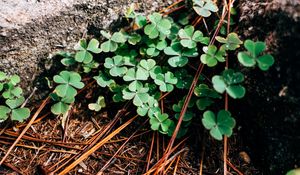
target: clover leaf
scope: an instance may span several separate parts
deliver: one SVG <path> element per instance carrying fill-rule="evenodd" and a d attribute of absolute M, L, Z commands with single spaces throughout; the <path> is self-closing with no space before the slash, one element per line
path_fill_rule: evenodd
<path fill-rule="evenodd" d="M 54 104 L 51 107 L 51 112 L 56 115 L 65 114 L 70 108 L 70 104 L 75 102 L 75 97 L 73 96 L 69 96 L 61 97 L 56 94 L 58 93 L 53 93 L 49 95 L 51 96 L 49 97 L 53 98 L 51 99 L 58 102 Z"/>
<path fill-rule="evenodd" d="M 224 56 L 226 52 L 222 49 L 222 47 L 218 50 L 216 46 L 212 45 L 210 45 L 206 47 L 203 47 L 203 52 L 204 50 L 205 54 L 202 54 L 200 58 L 201 62 L 209 67 L 214 67 L 219 62 L 224 62 L 225 60 Z"/>
<path fill-rule="evenodd" d="M 153 115 L 155 116 L 150 118 L 151 129 L 153 130 L 157 130 L 162 133 L 165 134 L 167 133 L 170 126 L 172 122 L 169 118 L 168 114 L 164 113 L 163 114 L 159 112 Z"/>
<path fill-rule="evenodd" d="M 106 74 L 101 71 L 99 71 L 99 75 L 97 76 L 92 77 L 94 78 L 99 86 L 104 87 L 110 86 L 111 84 L 115 83 L 115 81 L 109 78 L 107 74 Z"/>
<path fill-rule="evenodd" d="M 226 38 L 225 38 L 218 36 L 217 35 L 216 40 L 223 44 L 222 46 L 227 50 L 234 50 L 240 47 L 240 44 L 244 43 L 241 41 L 236 33 L 229 33 Z"/>
<path fill-rule="evenodd" d="M 7 73 L 5 73 L 1 71 L 0 72 L 0 81 L 3 81 L 8 78 L 6 74 Z"/>
<path fill-rule="evenodd" d="M 156 76 L 155 81 L 154 79 L 155 84 L 159 85 L 159 89 L 163 92 L 171 92 L 174 88 L 173 84 L 174 85 L 176 84 L 178 80 L 177 79 L 174 75 L 173 73 L 168 71 L 168 72 L 164 74 L 160 74 Z"/>
<path fill-rule="evenodd" d="M 63 97 L 74 97 L 77 93 L 76 89 L 80 89 L 84 87 L 84 85 L 81 81 L 81 77 L 78 73 L 71 71 L 61 71 L 59 75 L 55 75 L 53 79 L 55 80 L 53 81 L 59 84 L 55 89 L 56 92 L 58 96 Z"/>
<path fill-rule="evenodd" d="M 103 96 L 99 96 L 96 102 L 97 103 L 90 103 L 88 106 L 88 107 L 90 110 L 99 111 L 103 108 L 106 107 L 105 98 Z"/>
<path fill-rule="evenodd" d="M 126 35 L 128 42 L 129 43 L 132 45 L 135 45 L 140 42 L 142 38 L 140 34 L 134 33 L 133 33 L 129 35 Z"/>
<path fill-rule="evenodd" d="M 155 60 L 151 59 L 145 60 L 144 58 L 143 61 L 142 59 L 137 67 L 137 71 L 138 77 L 143 77 L 147 79 L 148 79 L 149 75 L 155 67 L 156 63 Z"/>
<path fill-rule="evenodd" d="M 160 108 L 158 106 L 158 102 L 154 97 L 150 96 L 148 99 L 148 101 L 142 105 L 137 108 L 137 112 L 140 116 L 144 116 L 148 114 L 149 117 L 153 117 L 153 116 L 156 112 L 160 112 Z"/>
<path fill-rule="evenodd" d="M 188 62 L 188 57 L 194 57 L 198 56 L 197 48 L 190 49 L 182 47 L 182 45 L 178 42 L 174 42 L 170 47 L 166 47 L 164 50 L 164 53 L 167 55 L 173 56 L 167 60 L 170 66 L 175 67 L 181 67 L 185 66 Z"/>
<path fill-rule="evenodd" d="M 118 76 L 120 77 L 124 75 L 127 71 L 127 68 L 123 65 L 125 65 L 124 58 L 121 56 L 117 55 L 112 58 L 109 58 L 109 57 L 105 59 L 104 67 L 109 68 L 107 69 L 111 69 L 109 71 L 110 75 L 114 76 L 114 77 Z"/>
<path fill-rule="evenodd" d="M 126 38 L 124 34 L 120 32 L 116 32 L 112 35 L 109 33 L 102 30 L 100 32 L 102 35 L 103 36 L 107 39 L 108 39 L 108 40 L 102 43 L 100 47 L 103 52 L 112 52 L 116 51 L 118 47 L 118 43 L 124 43 L 126 42 Z"/>
<path fill-rule="evenodd" d="M 191 84 L 192 84 L 193 78 L 190 74 L 189 75 L 186 69 L 181 69 L 177 71 L 174 74 L 175 76 L 178 80 L 176 84 L 176 87 L 180 89 L 189 89 Z"/>
<path fill-rule="evenodd" d="M 146 54 L 152 57 L 155 57 L 159 55 L 160 51 L 165 50 L 163 49 L 167 47 L 167 43 L 166 40 L 155 40 L 157 41 L 151 40 L 147 40 L 146 43 L 148 47 L 144 49 Z"/>
<path fill-rule="evenodd" d="M 241 64 L 247 67 L 253 67 L 257 62 L 259 68 L 264 71 L 268 70 L 274 63 L 274 58 L 269 54 L 262 55 L 262 52 L 265 51 L 266 47 L 266 45 L 264 42 L 260 42 L 260 41 L 255 42 L 251 40 L 246 40 L 244 44 L 244 45 L 247 50 L 247 52 L 239 52 L 238 55 L 238 59 Z"/>
<path fill-rule="evenodd" d="M 86 64 L 90 63 L 93 59 L 93 55 L 90 53 L 100 53 L 101 51 L 101 49 L 99 47 L 99 41 L 95 39 L 90 40 L 88 44 L 87 43 L 85 39 L 81 39 L 77 45 L 75 46 L 75 50 L 79 50 L 78 51 L 75 56 L 75 60 L 78 62 L 84 62 L 82 63 Z"/>
<path fill-rule="evenodd" d="M 151 24 L 146 25 L 144 29 L 144 32 L 149 38 L 153 39 L 159 37 L 157 36 L 161 36 L 163 38 L 167 35 L 169 35 L 170 34 L 171 24 L 170 20 L 167 19 L 162 17 L 162 15 L 158 13 L 154 13 L 148 16 L 148 17 L 151 23 Z"/>
<path fill-rule="evenodd" d="M 148 101 L 149 95 L 147 92 L 149 91 L 149 88 L 145 87 L 142 86 L 144 85 L 140 82 L 138 81 L 134 81 L 136 82 L 132 84 L 127 88 L 123 90 L 122 89 L 123 99 L 129 100 L 133 99 L 133 104 L 136 106 L 141 106 Z"/>
<path fill-rule="evenodd" d="M 128 85 L 119 85 L 115 83 L 113 83 L 109 86 L 109 90 L 114 93 L 113 97 L 112 98 L 114 102 L 121 102 L 125 100 L 124 98 L 123 100 L 123 95 L 122 91 L 128 87 Z"/>
<path fill-rule="evenodd" d="M 70 66 L 75 64 L 76 62 L 75 57 L 74 59 L 75 55 L 69 52 L 61 51 L 56 54 L 62 57 L 63 57 L 60 62 L 65 66 Z M 75 46 L 75 48 L 77 47 L 79 46 Z"/>
<path fill-rule="evenodd" d="M 205 84 L 200 84 L 195 88 L 194 93 L 197 97 L 199 97 L 196 102 L 197 108 L 200 110 L 204 110 L 208 107 L 214 102 L 213 99 L 221 98 L 221 97 L 215 90 L 211 89 Z"/>
<path fill-rule="evenodd" d="M 203 124 L 206 129 L 210 130 L 210 135 L 214 138 L 218 140 L 222 140 L 224 134 L 225 135 L 228 137 L 229 137 L 232 135 L 232 131 L 235 126 L 235 121 L 233 117 L 231 117 L 231 113 L 230 112 L 225 110 L 222 110 L 218 112 L 217 117 L 215 115 L 212 111 L 208 111 L 204 112 L 203 116 L 202 121 Z"/>
<path fill-rule="evenodd" d="M 1 105 L 0 106 L 0 122 L 4 121 L 5 120 L 9 117 L 9 113 L 11 112 L 11 109 L 5 106 Z"/>
<path fill-rule="evenodd" d="M 134 5 L 131 5 L 126 11 L 124 15 L 125 15 L 126 18 L 129 18 L 134 19 L 134 23 L 135 21 L 134 26 L 135 24 L 134 28 L 136 25 L 139 29 L 140 28 L 146 25 L 147 24 L 147 20 L 146 17 L 134 11 L 135 8 Z M 134 29 L 136 29 L 135 27 Z"/>
<path fill-rule="evenodd" d="M 184 101 L 186 97 L 183 98 L 183 99 L 178 102 L 178 104 L 173 104 L 172 108 L 175 113 L 176 111 L 175 118 L 178 120 L 180 116 L 180 113 L 183 107 L 184 103 Z M 185 122 L 189 121 L 194 117 L 194 113 L 191 111 L 187 110 L 183 117 L 183 121 Z M 191 100 L 188 106 L 188 108 L 190 108 L 194 106 L 194 100 Z"/>
<path fill-rule="evenodd" d="M 21 97 L 21 95 L 23 92 L 23 91 L 20 87 L 16 87 L 11 83 L 5 83 L 3 87 L 5 89 L 3 93 L 2 92 L 2 96 L 6 99 L 10 99 L 17 98 Z"/>
<path fill-rule="evenodd" d="M 28 108 L 20 107 L 23 103 L 24 103 L 25 99 L 24 97 L 18 97 L 20 98 L 11 99 L 7 99 L 5 102 L 8 107 L 1 105 L 0 108 L 0 120 L 6 120 L 10 114 L 11 116 L 11 120 L 16 121 L 22 122 L 23 121 L 27 118 L 28 118 L 30 114 L 30 110 Z"/>
<path fill-rule="evenodd" d="M 197 30 L 195 31 L 194 27 L 190 25 L 189 25 L 184 28 L 185 29 L 180 29 L 178 33 L 180 40 L 181 45 L 190 49 L 197 47 L 197 42 L 201 42 L 203 44 L 208 44 L 209 42 L 209 38 L 207 37 L 203 37 L 203 33 L 201 31 Z"/>
<path fill-rule="evenodd" d="M 154 67 L 156 63 L 153 59 L 150 59 L 146 60 L 141 60 L 139 64 L 136 69 L 134 68 L 132 68 L 128 69 L 127 73 L 123 76 L 124 81 L 132 81 L 143 80 L 147 80 L 149 76 L 150 72 Z"/>
<path fill-rule="evenodd" d="M 220 76 L 218 75 L 214 76 L 212 79 L 213 86 L 216 91 L 220 93 L 224 93 L 225 90 L 231 97 L 235 99 L 244 97 L 246 91 L 244 87 L 241 85 L 239 84 L 242 83 L 244 80 L 244 76 L 243 74 L 239 72 L 235 72 L 231 69 L 226 69 L 228 70 L 224 70 Z"/>
<path fill-rule="evenodd" d="M 199 15 L 205 17 L 209 17 L 211 14 L 211 12 L 217 12 L 218 10 L 218 8 L 216 4 L 211 0 L 193 0 L 193 8 L 196 12 Z"/>

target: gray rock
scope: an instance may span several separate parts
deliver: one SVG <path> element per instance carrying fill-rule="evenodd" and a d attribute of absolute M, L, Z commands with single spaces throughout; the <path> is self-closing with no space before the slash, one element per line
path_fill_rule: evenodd
<path fill-rule="evenodd" d="M 63 49 L 72 49 L 75 43 L 86 33 L 92 33 L 101 29 L 108 29 L 111 24 L 118 19 L 129 6 L 134 2 L 139 6 L 138 10 L 142 12 L 148 12 L 156 10 L 163 7 L 169 3 L 162 0 L 21 0 L 17 1 L 3 0 L 0 3 L 0 69 L 11 74 L 19 74 L 22 79 L 21 86 L 25 88 L 25 91 L 30 92 L 33 87 L 33 82 L 45 69 L 51 62 L 51 54 Z"/>

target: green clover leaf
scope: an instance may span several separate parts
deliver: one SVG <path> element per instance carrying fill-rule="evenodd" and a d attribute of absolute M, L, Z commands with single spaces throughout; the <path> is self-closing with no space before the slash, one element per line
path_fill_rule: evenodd
<path fill-rule="evenodd" d="M 5 85 L 3 86 L 5 90 L 4 91 L 2 94 L 2 95 L 5 99 L 9 99 L 18 98 L 22 96 L 20 95 L 24 92 L 23 91 L 20 87 L 16 87 L 11 83 L 5 83 L 7 84 L 3 84 Z"/>
<path fill-rule="evenodd" d="M 189 75 L 186 69 L 181 69 L 177 71 L 176 71 L 174 75 L 175 75 L 175 76 L 178 80 L 176 84 L 176 87 L 180 89 L 189 89 L 191 84 L 192 84 L 193 78 L 190 74 Z"/>
<path fill-rule="evenodd" d="M 247 52 L 239 52 L 238 55 L 238 59 L 241 64 L 246 67 L 253 67 L 257 62 L 259 68 L 264 71 L 268 70 L 274 63 L 274 58 L 269 54 L 262 55 L 262 53 L 266 48 L 266 44 L 263 42 L 258 41 L 256 42 L 250 40 L 246 40 L 244 44 L 244 45 L 247 50 Z"/>
<path fill-rule="evenodd" d="M 165 134 L 167 133 L 170 126 L 172 122 L 168 117 L 169 117 L 168 114 L 164 113 L 163 114 L 159 112 L 155 114 L 154 113 L 154 117 L 151 117 L 150 120 L 151 129 L 153 130 L 157 130 L 162 133 Z"/>
<path fill-rule="evenodd" d="M 201 84 L 195 88 L 194 93 L 197 97 L 199 97 L 196 102 L 197 108 L 200 110 L 204 110 L 208 107 L 214 102 L 213 99 L 221 98 L 221 97 L 215 90 L 211 89 L 205 84 Z"/>
<path fill-rule="evenodd" d="M 55 101 L 59 101 L 58 102 L 52 105 L 51 108 L 51 112 L 56 115 L 64 114 L 67 113 L 67 112 L 70 108 L 70 104 L 75 102 L 75 98 L 74 96 L 70 96 L 60 97 L 55 93 L 51 94 L 50 93 L 51 98 Z"/>
<path fill-rule="evenodd" d="M 115 83 L 112 83 L 109 87 L 110 91 L 114 93 L 114 94 L 112 98 L 114 102 L 120 102 L 124 101 L 123 96 L 123 95 L 122 91 L 127 88 L 128 85 L 119 85 Z"/>
<path fill-rule="evenodd" d="M 69 105 L 65 103 L 60 101 L 61 102 L 58 102 L 51 106 L 51 112 L 56 115 L 64 114 L 70 109 L 70 105 Z"/>
<path fill-rule="evenodd" d="M 144 116 L 148 114 L 149 117 L 153 117 L 153 116 L 156 112 L 160 112 L 160 108 L 158 106 L 158 101 L 153 97 L 151 96 L 149 97 L 147 102 L 140 106 L 138 106 L 137 111 L 137 112 L 140 116 Z"/>
<path fill-rule="evenodd" d="M 226 53 L 222 48 L 218 50 L 216 46 L 212 45 L 207 46 L 209 47 L 203 47 L 203 52 L 204 50 L 205 54 L 202 54 L 200 58 L 201 62 L 209 67 L 214 67 L 219 62 L 224 62 L 225 60 L 224 56 Z"/>
<path fill-rule="evenodd" d="M 160 51 L 161 51 L 165 48 L 167 47 L 167 43 L 166 40 L 146 40 L 146 45 L 147 43 L 148 48 L 142 48 L 142 50 L 140 51 L 144 52 L 148 55 L 152 57 L 155 57 L 159 55 Z"/>
<path fill-rule="evenodd" d="M 102 43 L 100 47 L 103 52 L 113 52 L 117 50 L 119 42 L 120 43 L 125 43 L 126 41 L 126 37 L 123 33 L 119 32 L 112 33 L 114 34 L 112 35 L 102 30 L 100 32 L 102 35 L 103 36 L 107 39 L 108 39 L 108 40 Z"/>
<path fill-rule="evenodd" d="M 11 119 L 17 121 L 22 122 L 30 116 L 30 110 L 27 108 L 16 108 L 18 109 L 14 109 L 12 110 Z"/>
<path fill-rule="evenodd" d="M 84 62 L 82 63 L 86 64 L 90 63 L 93 59 L 93 55 L 90 53 L 100 53 L 101 51 L 101 49 L 99 47 L 99 41 L 95 39 L 90 40 L 88 44 L 87 43 L 85 39 L 81 39 L 77 45 L 75 46 L 75 50 L 79 50 L 78 51 L 75 56 L 75 60 L 78 62 Z"/>
<path fill-rule="evenodd" d="M 129 43 L 132 45 L 135 45 L 140 42 L 142 38 L 140 34 L 134 33 L 133 33 L 129 35 L 126 35 L 128 42 Z"/>
<path fill-rule="evenodd" d="M 92 77 L 96 80 L 96 81 L 98 85 L 104 88 L 105 87 L 107 87 L 116 82 L 114 80 L 109 78 L 107 74 L 106 74 L 101 71 L 99 71 L 99 75 L 97 76 Z"/>
<path fill-rule="evenodd" d="M 203 44 L 208 44 L 209 42 L 209 38 L 207 37 L 203 37 L 203 33 L 200 31 L 199 30 L 195 31 L 194 27 L 190 25 L 189 25 L 184 28 L 185 29 L 180 29 L 178 33 L 180 40 L 181 45 L 190 49 L 197 47 L 197 42 L 201 42 Z"/>
<path fill-rule="evenodd" d="M 210 130 L 210 135 L 214 138 L 218 140 L 222 140 L 224 134 L 225 135 L 228 137 L 229 137 L 232 135 L 232 131 L 235 126 L 235 121 L 233 117 L 231 117 L 231 113 L 228 111 L 222 110 L 218 112 L 217 117 L 215 115 L 212 111 L 208 111 L 204 112 L 203 116 L 202 121 L 203 124 L 206 129 Z"/>
<path fill-rule="evenodd" d="M 90 103 L 88 106 L 89 109 L 94 111 L 98 111 L 97 112 L 101 110 L 102 108 L 106 107 L 105 98 L 103 96 L 99 96 L 96 102 L 97 103 Z"/>
<path fill-rule="evenodd" d="M 3 81 L 8 78 L 6 74 L 7 73 L 5 73 L 1 71 L 0 72 L 0 81 Z"/>
<path fill-rule="evenodd" d="M 218 8 L 216 4 L 211 0 L 193 0 L 193 8 L 198 15 L 205 17 L 209 17 L 211 14 L 211 12 L 217 12 L 218 10 Z"/>
<path fill-rule="evenodd" d="M 63 57 L 60 62 L 65 66 L 70 66 L 75 64 L 76 62 L 74 56 L 75 58 L 75 55 L 69 52 L 61 51 L 57 52 L 59 53 L 55 53 L 58 55 L 62 57 Z M 75 48 L 77 47 L 79 46 L 75 46 Z"/>
<path fill-rule="evenodd" d="M 144 33 L 150 38 L 153 39 L 159 37 L 157 36 L 165 37 L 165 36 L 170 34 L 171 25 L 171 21 L 162 17 L 162 15 L 158 13 L 154 13 L 148 16 L 148 17 L 151 23 L 151 24 L 146 25 L 144 29 Z"/>
<path fill-rule="evenodd" d="M 232 98 L 236 99 L 244 97 L 246 91 L 244 87 L 241 85 L 239 84 L 242 83 L 244 80 L 244 76 L 243 74 L 239 72 L 235 72 L 231 69 L 226 69 L 228 70 L 224 70 L 221 76 L 217 75 L 212 78 L 212 80 L 213 86 L 216 91 L 220 93 L 224 93 L 225 90 Z"/>
<path fill-rule="evenodd" d="M 5 106 L 1 105 L 0 108 L 0 122 L 4 121 L 5 120 L 9 117 L 9 113 L 11 112 L 11 109 Z"/>
<path fill-rule="evenodd" d="M 5 120 L 8 118 L 9 114 L 10 112 L 11 114 L 11 120 L 16 121 L 22 122 L 29 117 L 30 113 L 30 111 L 28 108 L 20 107 L 23 103 L 24 103 L 25 99 L 24 97 L 18 97 L 20 98 L 11 99 L 7 99 L 5 102 L 8 107 L 4 106 L 0 106 L 0 120 Z"/>
<path fill-rule="evenodd" d="M 120 76 L 118 77 L 122 77 L 127 71 L 127 69 L 128 68 L 124 67 L 125 63 L 124 61 L 124 57 L 117 55 L 112 58 L 106 58 L 105 60 L 104 67 L 110 69 L 109 71 L 110 75 L 114 76 L 115 77 Z"/>
<path fill-rule="evenodd" d="M 185 66 L 188 62 L 188 58 L 190 57 L 194 57 L 198 56 L 197 48 L 190 49 L 182 47 L 182 45 L 178 42 L 174 42 L 170 47 L 166 47 L 164 50 L 164 53 L 167 55 L 173 56 L 167 60 L 170 66 L 175 67 L 181 67 Z"/>
<path fill-rule="evenodd" d="M 225 38 L 218 36 L 216 38 L 217 41 L 224 44 L 221 46 L 223 47 L 227 50 L 234 50 L 240 47 L 240 44 L 244 43 L 241 41 L 236 33 L 229 33 L 226 38 Z"/>
<path fill-rule="evenodd" d="M 132 85 L 122 91 L 123 97 L 123 99 L 129 100 L 133 99 L 133 104 L 136 106 L 141 106 L 148 101 L 149 95 L 147 92 L 149 91 L 149 88 L 145 87 L 144 88 L 142 83 L 138 81 L 133 81 L 135 82 L 130 84 Z"/>
<path fill-rule="evenodd" d="M 80 89 L 84 87 L 84 85 L 81 81 L 81 77 L 78 73 L 71 71 L 72 72 L 66 71 L 62 71 L 59 75 L 55 75 L 53 79 L 55 80 L 53 81 L 59 84 L 55 89 L 56 92 L 58 96 L 63 97 L 73 97 L 77 94 L 77 90 L 74 88 Z"/>
<path fill-rule="evenodd" d="M 163 92 L 170 92 L 174 89 L 174 85 L 176 84 L 178 80 L 177 79 L 174 75 L 173 73 L 168 71 L 167 73 L 163 74 L 161 74 L 157 75 L 154 81 L 159 87 L 159 89 Z"/>

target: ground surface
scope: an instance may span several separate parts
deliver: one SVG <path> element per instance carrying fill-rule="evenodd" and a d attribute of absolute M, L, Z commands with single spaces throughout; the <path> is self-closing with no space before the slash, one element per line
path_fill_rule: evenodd
<path fill-rule="evenodd" d="M 257 70 L 243 70 L 248 75 L 246 85 L 248 89 L 246 100 L 231 103 L 230 107 L 234 114 L 240 117 L 236 134 L 230 141 L 230 150 L 229 159 L 245 174 L 283 174 L 288 170 L 300 165 L 300 129 L 300 84 L 299 61 L 300 53 L 299 49 L 300 37 L 300 4 L 298 0 L 241 1 L 239 2 L 240 16 L 239 27 L 240 35 L 244 38 L 253 38 L 268 42 L 268 50 L 275 56 L 276 64 L 268 73 L 262 73 Z M 52 56 L 55 51 L 72 49 L 75 43 L 85 34 L 97 35 L 100 29 L 106 29 L 122 15 L 123 11 L 132 1 L 118 0 L 87 0 L 83 1 L 69 0 L 28 1 L 22 0 L 15 2 L 5 0 L 0 2 L 0 70 L 21 75 L 23 87 L 26 87 L 28 92 L 42 81 L 39 77 L 40 73 L 49 76 L 53 75 L 53 61 Z M 60 125 L 60 120 L 56 118 L 48 118 L 42 122 L 34 125 L 26 135 L 39 140 L 34 142 L 24 139 L 9 158 L 19 169 L 29 174 L 42 170 L 44 166 L 51 170 L 56 169 L 55 162 L 62 160 L 65 156 L 75 154 L 74 150 L 67 147 L 55 144 L 65 137 L 65 141 L 77 143 L 75 151 L 82 149 L 81 144 L 85 143 L 99 130 L 110 122 L 117 111 L 110 111 L 95 117 L 94 123 L 83 116 L 92 116 L 93 114 L 74 110 L 74 115 L 69 122 L 69 128 L 66 136 Z M 222 165 L 222 144 L 203 137 L 203 130 L 197 123 L 194 127 L 192 138 L 181 149 L 189 148 L 179 162 L 179 174 L 198 174 L 200 164 L 201 154 L 205 149 L 204 168 L 206 174 L 220 174 Z M 134 173 L 145 168 L 145 162 L 153 134 L 144 127 L 138 133 L 142 135 L 136 138 L 123 148 L 120 158 L 116 159 L 104 172 L 108 174 L 124 174 L 130 170 Z M 119 136 L 114 138 L 116 142 L 108 144 L 98 151 L 71 173 L 80 173 L 93 174 L 99 170 L 115 152 L 122 143 L 120 139 L 126 138 L 140 126 L 134 125 Z M 138 0 L 140 11 L 145 12 L 153 11 L 170 3 L 162 0 Z M 9 138 L 14 139 L 19 130 L 15 128 L 10 128 L 11 133 L 1 134 L 2 147 L 1 151 L 7 150 L 10 143 Z M 43 98 L 47 92 L 43 89 L 35 95 L 36 99 Z M 12 172 L 0 167 L 0 174 L 4 172 Z M 87 99 L 89 91 L 86 91 L 83 99 Z M 160 137 L 160 143 L 168 143 L 164 139 Z M 43 143 L 43 139 L 51 140 L 51 143 Z M 32 146 L 24 149 L 24 145 Z M 68 153 L 64 150 L 74 151 Z M 247 161 L 249 156 L 252 161 Z M 231 173 L 236 173 L 231 168 Z M 157 152 L 161 154 L 162 150 Z"/>
<path fill-rule="evenodd" d="M 249 38 L 255 38 L 267 42 L 269 51 L 275 56 L 275 64 L 273 68 L 266 73 L 252 70 L 246 72 L 247 76 L 247 86 L 250 88 L 247 93 L 245 100 L 235 106 L 237 113 L 242 119 L 242 130 L 244 140 L 249 147 L 250 154 L 257 166 L 267 174 L 284 174 L 287 170 L 295 167 L 299 167 L 300 163 L 300 132 L 299 128 L 300 124 L 300 74 L 299 70 L 300 64 L 300 53 L 299 49 L 300 39 L 300 1 L 296 0 L 276 0 L 272 1 L 244 1 L 240 2 L 241 8 L 240 30 L 242 35 Z"/>

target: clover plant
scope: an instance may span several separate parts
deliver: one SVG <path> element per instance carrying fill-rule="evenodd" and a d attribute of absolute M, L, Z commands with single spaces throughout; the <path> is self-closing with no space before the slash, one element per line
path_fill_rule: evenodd
<path fill-rule="evenodd" d="M 209 130 L 210 130 L 210 132 L 211 136 L 218 140 L 222 140 L 222 138 L 224 135 L 228 137 L 229 137 L 232 135 L 232 131 L 235 125 L 235 121 L 233 117 L 231 117 L 231 113 L 229 111 L 221 110 L 220 110 L 216 116 L 214 112 L 210 111 L 206 111 L 204 112 L 202 122 L 205 128 Z"/>
<path fill-rule="evenodd" d="M 211 0 L 193 0 L 193 8 L 198 15 L 205 17 L 209 17 L 211 14 L 211 12 L 217 12 L 218 10 L 218 8 L 216 4 Z"/>
<path fill-rule="evenodd" d="M 75 101 L 75 97 L 77 94 L 77 89 L 80 89 L 84 87 L 84 83 L 81 82 L 81 76 L 77 72 L 71 71 L 62 71 L 58 74 L 60 75 L 55 75 L 53 78 L 54 82 L 58 84 L 55 89 L 54 93 L 50 95 L 52 99 L 58 103 L 53 104 L 51 108 L 52 113 L 57 114 L 55 115 L 64 114 L 70 109 L 70 104 L 71 104 Z"/>
<path fill-rule="evenodd" d="M 79 41 L 78 45 L 75 46 L 75 50 L 79 50 L 78 51 L 75 56 L 75 60 L 78 62 L 82 62 L 86 64 L 92 62 L 93 58 L 92 52 L 93 53 L 100 53 L 101 51 L 101 49 L 99 47 L 99 41 L 95 39 L 90 40 L 88 44 L 87 43 L 85 39 L 83 39 Z"/>
<path fill-rule="evenodd" d="M 146 25 L 144 29 L 144 33 L 150 38 L 153 39 L 158 37 L 163 38 L 164 38 L 171 33 L 170 28 L 171 30 L 171 21 L 165 18 L 163 18 L 161 14 L 157 13 L 153 13 L 148 16 L 148 20 L 149 19 L 151 23 Z"/>
<path fill-rule="evenodd" d="M 212 67 L 216 66 L 218 62 L 225 62 L 225 58 L 224 57 L 226 52 L 225 51 L 222 47 L 218 50 L 216 46 L 212 45 L 211 45 L 203 47 L 203 50 L 205 54 L 202 54 L 200 58 L 202 63 L 207 65 L 208 67 Z"/>
<path fill-rule="evenodd" d="M 221 43 L 223 43 L 222 47 L 223 46 L 226 50 L 235 50 L 240 47 L 240 46 L 243 42 L 241 41 L 236 33 L 229 33 L 226 38 L 218 36 L 216 38 L 217 41 Z"/>
<path fill-rule="evenodd" d="M 68 67 L 53 78 L 56 85 L 54 92 L 51 96 L 54 102 L 50 111 L 57 115 L 64 114 L 70 109 L 72 103 L 76 103 L 75 98 L 77 94 L 77 90 L 83 88 L 84 84 L 81 81 L 81 76 L 92 76 L 98 87 L 93 94 L 97 94 L 94 101 L 86 107 L 95 112 L 101 111 L 105 107 L 105 103 L 122 103 L 126 101 L 131 101 L 138 115 L 148 117 L 150 126 L 154 130 L 163 134 L 172 135 L 180 118 L 180 114 L 183 108 L 186 95 L 192 84 L 195 73 L 198 66 L 207 66 L 206 71 L 199 78 L 185 113 L 178 133 L 177 138 L 184 136 L 187 132 L 191 123 L 196 122 L 201 115 L 203 126 L 210 131 L 211 136 L 220 141 L 224 135 L 228 137 L 232 135 L 232 131 L 235 125 L 235 121 L 228 110 L 223 110 L 222 94 L 226 93 L 235 100 L 245 97 L 246 89 L 243 84 L 245 78 L 244 74 L 234 69 L 219 70 L 228 57 L 233 61 L 235 57 L 244 67 L 253 67 L 257 64 L 260 69 L 267 70 L 274 62 L 273 56 L 263 53 L 266 47 L 265 43 L 246 40 L 244 44 L 246 51 L 240 51 L 240 46 L 244 43 L 235 32 L 226 30 L 227 24 L 224 20 L 223 32 L 212 35 L 218 26 L 214 21 L 206 22 L 206 28 L 213 31 L 200 31 L 196 23 L 192 24 L 192 18 L 196 15 L 203 17 L 209 17 L 213 13 L 220 16 L 217 5 L 211 0 L 193 0 L 192 8 L 171 16 L 164 16 L 158 13 L 150 13 L 147 17 L 135 11 L 135 7 L 131 6 L 125 13 L 125 18 L 130 26 L 115 32 L 100 31 L 103 38 L 81 39 L 77 45 L 76 52 L 61 52 L 62 64 Z M 6 85 L 7 97 L 19 96 L 19 90 Z M 233 17 L 231 20 L 230 27 L 234 25 Z M 212 110 L 218 110 L 217 116 Z M 11 84 L 18 82 L 16 78 Z M 2 86 L 0 83 L 0 91 Z"/>
<path fill-rule="evenodd" d="M 88 107 L 90 110 L 99 111 L 103 108 L 106 107 L 105 100 L 103 96 L 99 96 L 96 102 L 97 103 L 90 103 L 88 106 Z"/>
<path fill-rule="evenodd" d="M 215 75 L 212 79 L 213 86 L 216 91 L 220 93 L 224 93 L 225 91 L 233 98 L 240 98 L 244 97 L 246 91 L 244 87 L 240 84 L 244 81 L 244 76 L 242 73 L 238 72 L 233 72 L 235 71 L 231 69 L 227 69 L 222 72 L 222 75 Z"/>
<path fill-rule="evenodd" d="M 199 42 L 203 44 L 207 44 L 209 43 L 209 39 L 208 37 L 204 37 L 202 32 L 198 30 L 195 31 L 194 27 L 189 25 L 190 26 L 186 26 L 184 29 L 180 29 L 178 33 L 180 40 L 181 45 L 190 49 L 197 47 L 197 42 Z"/>
<path fill-rule="evenodd" d="M 8 76 L 7 74 L 1 71 L 0 72 L 0 123 L 8 119 L 12 120 L 13 121 L 17 121 L 22 122 L 30 116 L 30 111 L 27 107 L 22 107 L 22 105 L 25 101 L 25 99 L 23 95 L 23 90 L 17 85 L 19 84 L 21 80 L 19 76 L 17 75 Z"/>
<path fill-rule="evenodd" d="M 108 38 L 108 40 L 102 43 L 100 47 L 103 52 L 113 52 L 117 50 L 118 46 L 119 43 L 123 43 L 126 42 L 127 39 L 124 34 L 120 32 L 116 32 L 111 35 L 111 34 L 103 30 L 99 31 L 101 32 L 102 36 L 106 38 L 107 40 Z"/>
<path fill-rule="evenodd" d="M 264 71 L 268 70 L 274 63 L 274 58 L 269 54 L 262 55 L 262 52 L 266 49 L 266 45 L 264 42 L 260 42 L 260 41 L 255 42 L 251 40 L 246 40 L 244 44 L 244 46 L 247 50 L 247 52 L 239 52 L 238 55 L 238 59 L 241 64 L 246 67 L 253 67 L 257 63 L 259 68 Z"/>
<path fill-rule="evenodd" d="M 153 117 L 150 117 L 150 122 L 152 131 L 153 130 L 157 130 L 162 133 L 165 134 L 167 133 L 170 126 L 172 122 L 169 118 L 168 114 L 164 113 L 163 114 L 159 112 L 155 113 Z"/>

